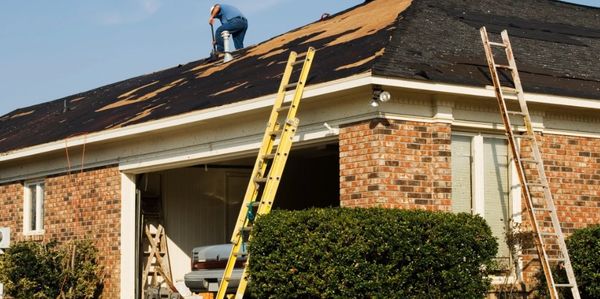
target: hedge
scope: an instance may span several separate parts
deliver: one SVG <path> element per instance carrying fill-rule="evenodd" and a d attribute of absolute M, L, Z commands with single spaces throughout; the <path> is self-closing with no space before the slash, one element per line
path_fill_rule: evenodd
<path fill-rule="evenodd" d="M 578 285 L 582 298 L 600 298 L 600 225 L 599 225 L 575 231 L 567 240 L 567 245 L 572 262 Z"/>
<path fill-rule="evenodd" d="M 299 211 L 277 211 L 259 218 L 254 225 L 252 242 L 249 248 L 251 258 L 249 291 L 255 298 L 362 298 L 366 297 L 385 298 L 482 298 L 487 293 L 490 283 L 485 269 L 491 269 L 497 250 L 497 243 L 489 227 L 481 217 L 464 214 L 384 209 L 354 209 L 337 208 Z"/>
<path fill-rule="evenodd" d="M 586 228 L 577 230 L 568 238 L 566 242 L 569 252 L 569 254 L 575 274 L 581 298 L 600 298 L 600 224 Z M 540 272 L 537 277 L 539 281 L 536 288 L 539 296 L 543 297 L 547 295 L 547 288 L 545 279 L 543 273 Z M 564 270 L 556 269 L 553 272 L 555 279 L 558 283 L 568 283 Z M 562 298 L 572 298 L 570 289 L 566 288 L 558 288 Z"/>
<path fill-rule="evenodd" d="M 97 263 L 97 257 L 98 251 L 90 240 L 78 240 L 59 245 L 55 242 L 41 243 L 29 241 L 16 243 L 6 250 L 4 254 L 0 255 L 0 282 L 4 283 L 5 294 L 18 299 L 43 298 L 75 299 L 86 298 L 99 298 L 103 287 L 101 267 Z"/>

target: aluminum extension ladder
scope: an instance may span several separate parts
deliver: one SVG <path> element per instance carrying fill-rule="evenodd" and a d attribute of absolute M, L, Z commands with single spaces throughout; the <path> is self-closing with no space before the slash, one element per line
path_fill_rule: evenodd
<path fill-rule="evenodd" d="M 574 299 L 578 299 L 580 296 L 575 277 L 551 192 L 544 168 L 543 161 L 531 123 L 527 105 L 508 35 L 506 30 L 501 32 L 502 42 L 493 42 L 489 40 L 486 28 L 482 27 L 480 31 L 499 108 L 513 156 L 521 185 L 522 193 L 525 199 L 529 217 L 532 219 L 535 243 L 538 254 L 544 273 L 551 298 L 558 299 L 558 288 L 570 288 Z M 561 263 L 567 273 L 568 283 L 562 284 L 556 283 L 552 274 L 553 270 L 551 263 Z M 527 140 L 531 143 L 532 158 L 522 158 L 516 143 L 516 138 Z M 520 111 L 511 111 L 507 109 L 505 94 L 513 95 L 517 97 L 520 107 Z M 493 47 L 497 47 L 505 50 L 508 65 L 495 63 Z M 516 127 L 511 124 L 510 115 L 522 117 L 526 130 L 521 136 Z M 514 87 L 502 86 L 499 75 L 498 70 L 510 72 Z M 549 244 L 558 244 L 560 253 L 556 256 L 548 254 Z M 537 175 L 526 175 L 524 164 L 534 165 Z M 540 226 L 540 219 L 550 216 L 552 227 L 547 227 Z"/>
<path fill-rule="evenodd" d="M 311 46 L 305 54 L 299 55 L 295 52 L 291 52 L 281 81 L 277 96 L 274 103 L 263 139 L 244 198 L 231 241 L 233 245 L 217 294 L 218 299 L 224 299 L 234 267 L 237 258 L 245 254 L 242 249 L 248 241 L 253 221 L 255 216 L 268 214 L 271 210 L 275 197 L 293 141 L 294 136 L 300 123 L 296 115 L 316 50 Z M 248 281 L 248 266 L 251 256 L 247 256 L 242 277 L 237 290 L 235 298 L 239 299 L 243 297 Z M 301 64 L 303 65 L 297 83 L 289 83 L 294 67 Z M 284 103 L 286 92 L 294 90 L 294 95 L 290 103 Z M 280 117 L 280 112 L 288 111 L 286 117 Z M 296 61 L 300 57 L 306 58 Z"/>

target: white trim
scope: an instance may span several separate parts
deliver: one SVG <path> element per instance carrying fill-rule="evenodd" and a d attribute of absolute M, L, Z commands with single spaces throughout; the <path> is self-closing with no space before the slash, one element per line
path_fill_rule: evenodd
<path fill-rule="evenodd" d="M 512 213 L 511 217 L 513 222 L 518 224 L 522 223 L 522 219 L 521 196 L 521 188 L 520 179 L 519 179 L 515 161 L 514 156 L 512 153 L 512 150 L 509 150 L 510 154 L 510 184 L 510 193 L 512 208 Z M 520 151 L 520 147 L 521 139 L 515 139 L 516 143 L 517 150 Z"/>
<path fill-rule="evenodd" d="M 43 211 L 45 200 L 45 188 L 42 188 L 42 185 L 46 185 L 44 180 L 35 180 L 24 183 L 24 187 L 23 210 L 23 235 L 27 236 L 38 235 L 42 235 L 45 233 L 44 226 L 44 218 Z M 35 188 L 36 190 L 35 194 L 36 196 L 35 202 L 36 206 L 34 210 L 36 218 L 34 219 L 36 220 L 35 227 L 31 227 L 31 211 L 32 197 L 31 188 Z"/>
<path fill-rule="evenodd" d="M 474 214 L 484 217 L 485 213 L 484 175 L 484 155 L 483 136 L 480 134 L 473 136 L 472 141 L 472 171 L 472 192 L 473 196 L 472 200 L 473 210 Z"/>
<path fill-rule="evenodd" d="M 120 238 L 121 242 L 120 246 L 121 250 L 120 255 L 120 298 L 134 298 L 135 294 L 135 254 L 136 250 L 135 243 L 135 233 L 136 229 L 135 224 L 136 212 L 135 208 L 136 194 L 135 175 L 121 173 L 121 215 Z"/>
<path fill-rule="evenodd" d="M 73 147 L 136 135 L 161 130 L 168 129 L 183 125 L 205 121 L 229 115 L 270 107 L 273 105 L 275 94 L 271 94 L 262 97 L 207 109 L 174 116 L 115 129 L 107 130 L 74 137 L 4 153 L 0 153 L 0 162 L 12 160 L 58 150 L 63 150 L 67 147 Z M 360 87 L 370 85 L 371 83 L 370 73 L 363 74 L 339 80 L 307 87 L 304 93 L 304 99 L 312 98 L 323 95 Z"/>
<path fill-rule="evenodd" d="M 403 88 L 441 93 L 480 97 L 494 99 L 496 98 L 495 94 L 493 89 L 487 86 L 483 87 L 477 87 L 424 81 L 373 76 L 373 84 Z M 527 102 L 583 108 L 600 109 L 600 99 L 591 99 L 532 93 L 527 92 L 525 95 Z M 512 98 L 516 101 L 516 97 Z"/>
<path fill-rule="evenodd" d="M 196 147 L 150 155 L 145 155 L 141 157 L 132 157 L 122 161 L 119 164 L 119 170 L 137 174 L 181 167 L 218 160 L 232 159 L 249 156 L 255 156 L 257 150 L 260 146 L 262 135 L 254 135 L 246 137 L 228 141 L 230 142 L 202 144 Z M 333 140 L 337 139 L 337 136 L 324 126 L 312 124 L 302 128 L 301 134 L 296 134 L 293 139 L 296 147 L 312 143 Z M 317 126 L 318 130 L 310 130 Z"/>
<path fill-rule="evenodd" d="M 78 146 L 131 136 L 161 130 L 235 114 L 260 109 L 271 106 L 274 98 L 274 94 L 231 104 L 174 116 L 120 128 L 102 131 L 29 147 L 0 154 L 0 162 L 8 161 L 58 150 L 62 150 L 66 147 Z M 413 80 L 372 76 L 370 71 L 362 74 L 312 86 L 308 86 L 304 94 L 306 99 L 342 91 L 368 86 L 373 84 L 421 91 L 479 97 L 495 99 L 494 91 L 486 87 L 477 87 Z M 600 109 L 600 100 L 527 93 L 527 102 L 595 109 Z"/>
<path fill-rule="evenodd" d="M 516 224 L 516 226 L 512 228 L 514 233 L 518 233 L 520 229 L 520 225 L 522 222 L 522 196 L 520 180 L 518 174 L 514 157 L 511 150 L 509 148 L 510 158 L 509 164 L 510 164 L 509 172 L 510 178 L 510 202 L 512 206 L 511 215 L 512 223 Z M 524 263 L 523 262 L 522 248 L 521 244 L 516 244 L 514 250 L 515 250 L 515 254 L 512 259 L 516 258 L 515 276 L 517 280 L 522 280 L 523 276 Z M 521 144 L 521 138 L 515 139 L 517 151 L 520 152 Z"/>

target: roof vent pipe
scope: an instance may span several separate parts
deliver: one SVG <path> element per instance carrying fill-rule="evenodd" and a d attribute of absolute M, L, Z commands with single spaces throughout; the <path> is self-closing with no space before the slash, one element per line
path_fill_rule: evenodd
<path fill-rule="evenodd" d="M 234 58 L 233 57 L 230 52 L 230 46 L 229 39 L 231 35 L 230 34 L 228 31 L 223 31 L 221 35 L 223 37 L 224 49 L 224 61 L 225 63 L 230 61 Z"/>

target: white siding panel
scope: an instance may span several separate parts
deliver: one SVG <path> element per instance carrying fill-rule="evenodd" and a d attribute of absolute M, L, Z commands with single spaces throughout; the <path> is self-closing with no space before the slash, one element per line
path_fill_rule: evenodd
<path fill-rule="evenodd" d="M 183 280 L 185 273 L 190 272 L 191 249 L 200 246 L 227 243 L 231 233 L 227 229 L 231 226 L 226 223 L 227 219 L 233 208 L 229 207 L 230 213 L 227 212 L 227 195 L 243 195 L 248 179 L 248 175 L 243 178 L 244 184 L 239 183 L 232 185 L 232 189 L 243 188 L 243 190 L 231 190 L 227 192 L 227 177 L 231 177 L 231 171 L 217 169 L 191 168 L 181 168 L 183 169 L 170 170 L 163 173 L 163 204 L 165 220 L 165 228 L 168 236 L 169 252 L 174 281 Z M 243 172 L 236 177 L 243 177 Z"/>

